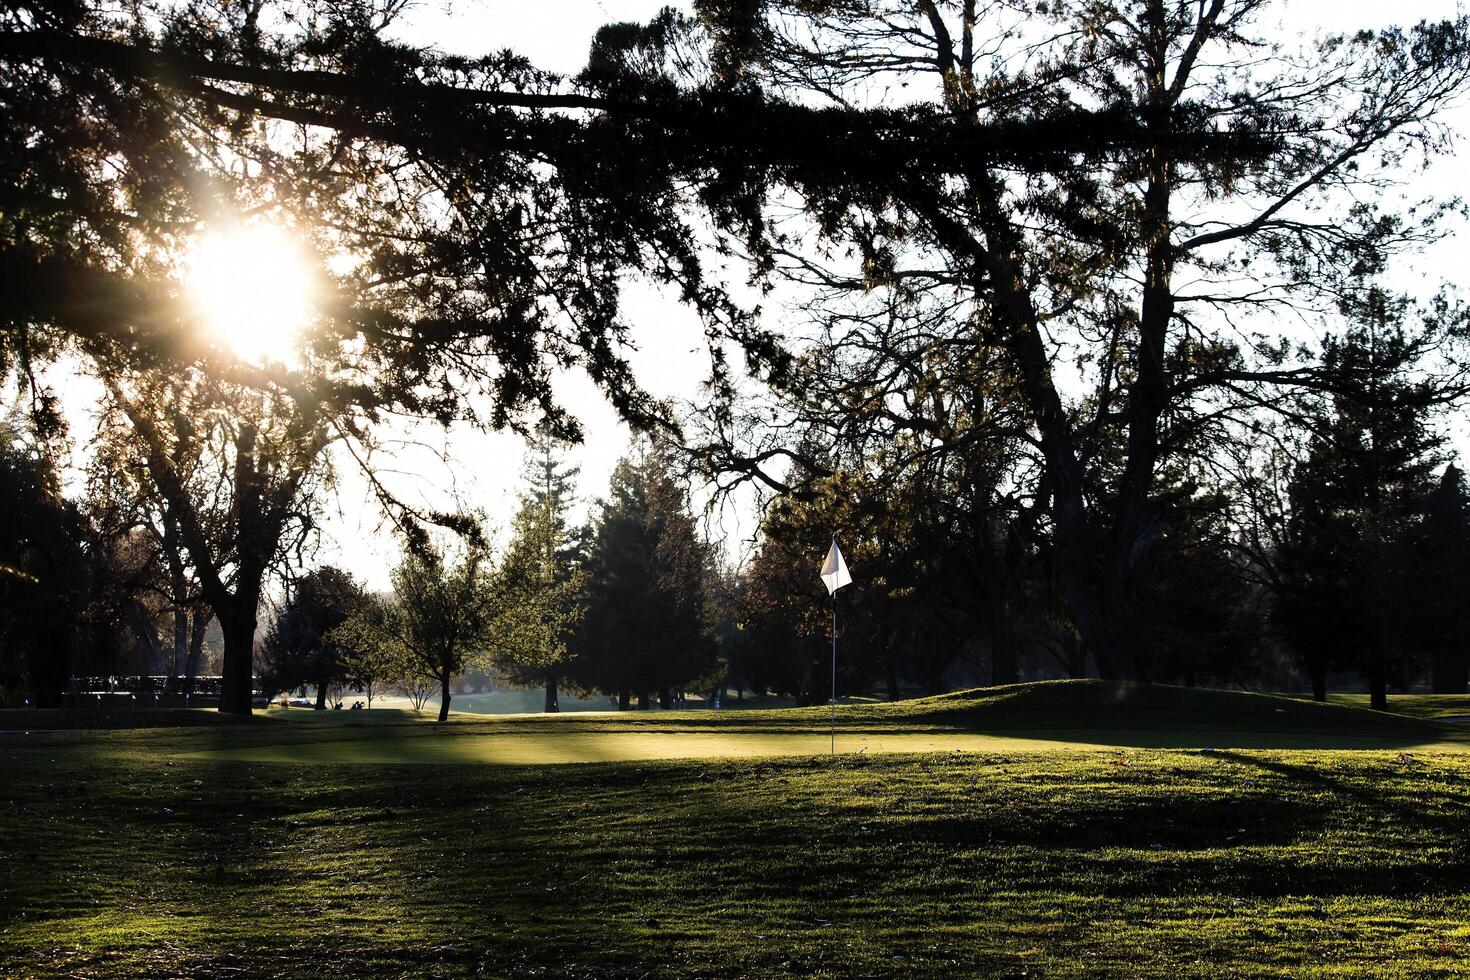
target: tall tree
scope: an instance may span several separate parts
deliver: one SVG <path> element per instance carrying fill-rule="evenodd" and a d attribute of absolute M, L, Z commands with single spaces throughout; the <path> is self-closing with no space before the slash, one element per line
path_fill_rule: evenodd
<path fill-rule="evenodd" d="M 1322 695 L 1326 672 L 1335 661 L 1353 664 L 1365 673 L 1373 707 L 1385 711 L 1388 681 L 1403 682 L 1409 632 L 1406 619 L 1408 555 L 1405 548 L 1439 459 L 1440 440 L 1432 430 L 1419 388 L 1424 382 L 1416 368 L 1422 351 L 1406 328 L 1404 302 L 1373 288 L 1347 308 L 1351 326 L 1341 338 L 1330 338 L 1323 355 L 1327 368 L 1343 378 L 1341 393 L 1334 396 L 1290 484 L 1290 513 L 1283 562 L 1290 583 L 1282 602 L 1289 637 L 1304 656 L 1316 695 Z"/>
<path fill-rule="evenodd" d="M 7 424 L 0 424 L 0 691 L 38 706 L 58 706 L 69 675 L 75 670 L 82 623 L 90 596 L 86 524 L 76 507 L 62 498 L 59 475 L 49 455 Z"/>
<path fill-rule="evenodd" d="M 509 542 L 497 569 L 497 588 L 501 598 L 494 657 L 497 668 L 515 683 L 545 685 L 544 712 L 559 712 L 558 690 L 570 656 L 569 641 L 582 617 L 582 543 L 569 521 L 578 470 L 563 461 L 558 443 L 542 433 L 529 440 L 523 479 L 524 488 Z"/>
<path fill-rule="evenodd" d="M 1321 39 L 1298 57 L 1280 50 L 1260 19 L 1269 8 L 1262 0 L 1116 3 L 819 3 L 772 0 L 752 5 L 702 4 L 703 21 L 739 85 L 848 107 L 904 86 L 963 133 L 1050 116 L 1062 107 L 1102 104 L 1119 110 L 1140 128 L 1101 156 L 1065 155 L 1023 166 L 984 153 L 962 156 L 961 173 L 941 178 L 921 166 L 894 175 L 882 188 L 802 189 L 816 228 L 809 246 L 786 224 L 765 256 L 809 270 L 824 238 L 852 246 L 854 267 L 820 268 L 821 279 L 860 294 L 927 290 L 966 297 L 970 308 L 954 318 L 954 337 L 978 333 L 1000 353 L 1043 465 L 1039 496 L 1046 504 L 1055 574 L 1085 646 L 1104 676 L 1133 677 L 1139 672 L 1138 578 L 1155 537 L 1158 511 L 1154 482 L 1176 420 L 1275 404 L 1285 390 L 1332 388 L 1334 368 L 1295 361 L 1283 328 L 1267 320 L 1242 333 L 1238 321 L 1269 305 L 1326 314 L 1345 281 L 1380 266 L 1390 253 L 1433 237 L 1442 208 L 1391 210 L 1383 193 L 1406 154 L 1439 152 L 1446 144 L 1434 117 L 1464 91 L 1470 72 L 1470 20 Z M 1098 432 L 1120 440 L 1123 451 L 1107 494 L 1091 494 Z M 1459 365 L 1451 365 L 1426 397 L 1458 398 L 1467 388 Z M 1195 137 L 1202 127 L 1241 138 L 1207 152 Z"/>
<path fill-rule="evenodd" d="M 1411 593 L 1415 612 L 1410 625 L 1415 642 L 1427 653 L 1431 688 L 1436 693 L 1465 694 L 1470 680 L 1470 601 L 1470 497 L 1461 468 L 1452 464 L 1447 466 L 1424 503 L 1421 521 L 1407 543 Z"/>
<path fill-rule="evenodd" d="M 337 435 L 320 403 L 281 392 L 268 393 L 220 382 L 198 371 L 168 377 L 154 372 L 119 372 L 106 377 L 110 399 L 131 425 L 129 434 L 135 459 L 176 523 L 179 540 L 187 551 L 204 597 L 219 620 L 225 643 L 220 711 L 248 715 L 253 691 L 253 655 L 261 598 L 268 573 L 283 566 L 313 529 L 312 488 L 325 476 L 325 448 Z"/>
<path fill-rule="evenodd" d="M 661 448 L 644 446 L 638 456 L 621 460 L 613 472 L 609 494 L 596 521 L 589 552 L 586 583 L 586 613 L 580 632 L 578 670 L 584 684 L 619 696 L 624 707 L 634 694 L 645 708 L 655 692 L 667 698 L 672 690 L 705 680 L 714 667 L 716 653 L 708 586 L 711 551 L 698 535 L 684 488 L 678 483 Z"/>

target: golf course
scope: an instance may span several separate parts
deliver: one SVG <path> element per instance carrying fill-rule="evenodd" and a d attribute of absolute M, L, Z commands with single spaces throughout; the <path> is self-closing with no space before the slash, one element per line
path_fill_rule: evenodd
<path fill-rule="evenodd" d="M 0 974 L 8 977 L 325 975 L 418 976 L 947 976 L 1457 976 L 1470 964 L 1470 729 L 1432 720 L 1463 713 L 1453 698 L 1394 698 L 1392 713 L 1264 695 L 1082 681 L 1025 684 L 909 701 L 838 707 L 835 757 L 829 757 L 828 709 L 598 713 L 553 717 L 453 715 L 442 725 L 403 711 L 318 712 L 276 709 L 233 722 L 212 712 L 11 712 L 0 715 Z"/>

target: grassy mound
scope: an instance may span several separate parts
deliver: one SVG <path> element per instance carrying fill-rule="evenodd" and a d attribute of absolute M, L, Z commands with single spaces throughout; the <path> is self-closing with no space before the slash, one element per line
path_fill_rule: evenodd
<path fill-rule="evenodd" d="M 1187 731 L 1311 732 L 1369 737 L 1415 737 L 1443 731 L 1440 727 L 1426 720 L 1334 703 L 1322 704 L 1281 696 L 1221 690 L 1092 680 L 1038 682 L 964 691 L 922 699 L 850 709 L 876 719 L 937 723 L 989 730 L 1050 728 L 1067 729 L 1167 729 Z"/>
<path fill-rule="evenodd" d="M 1321 704 L 1278 695 L 1095 680 L 1067 680 L 1034 682 L 968 690 L 906 701 L 838 706 L 836 717 L 839 728 L 875 728 L 944 729 L 992 733 L 1107 732 L 1179 732 L 1195 738 L 1211 734 L 1310 735 L 1372 739 L 1438 739 L 1456 736 L 1456 729 L 1426 719 L 1373 711 L 1340 703 Z M 729 716 L 683 713 L 677 717 L 739 725 L 817 729 L 829 725 L 829 707 L 743 712 Z M 629 720 L 656 723 L 660 713 L 638 715 Z"/>

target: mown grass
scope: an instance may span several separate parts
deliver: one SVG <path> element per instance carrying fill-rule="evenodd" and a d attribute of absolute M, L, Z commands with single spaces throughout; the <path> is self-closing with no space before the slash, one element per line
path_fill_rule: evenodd
<path fill-rule="evenodd" d="M 1422 976 L 1465 972 L 1470 956 L 1470 755 L 1389 752 L 1113 750 L 631 763 L 580 766 L 282 765 L 186 757 L 197 749 L 435 731 L 411 719 L 348 720 L 339 716 L 0 738 L 0 976 L 226 976 L 230 975 L 869 976 Z M 1143 692 L 1129 724 L 1169 714 L 1169 692 Z M 1340 708 L 1302 717 L 1341 734 L 1363 713 Z M 1234 703 L 1234 713 L 1284 725 L 1270 702 Z M 932 728 L 932 704 L 917 708 L 915 730 Z M 1032 709 L 1075 692 L 1052 687 Z M 879 713 L 846 720 L 853 727 L 882 723 Z M 768 726 L 816 724 L 780 714 Z M 474 733 L 489 721 L 447 727 Z"/>
<path fill-rule="evenodd" d="M 1412 694 L 1392 694 L 1388 696 L 1388 712 L 1424 719 L 1433 719 L 1449 716 L 1470 717 L 1470 695 L 1416 693 Z M 1370 697 L 1365 694 L 1336 693 L 1328 695 L 1329 703 L 1367 709 Z"/>

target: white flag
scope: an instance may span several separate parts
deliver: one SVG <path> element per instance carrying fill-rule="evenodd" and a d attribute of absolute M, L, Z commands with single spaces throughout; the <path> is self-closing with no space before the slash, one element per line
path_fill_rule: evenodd
<path fill-rule="evenodd" d="M 830 594 L 834 594 L 839 589 L 847 585 L 851 584 L 852 580 L 835 537 L 821 571 L 821 577 Z"/>

